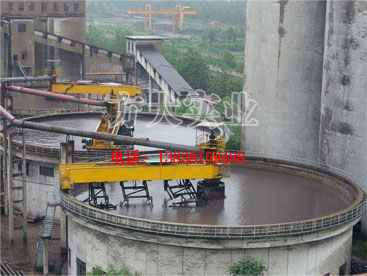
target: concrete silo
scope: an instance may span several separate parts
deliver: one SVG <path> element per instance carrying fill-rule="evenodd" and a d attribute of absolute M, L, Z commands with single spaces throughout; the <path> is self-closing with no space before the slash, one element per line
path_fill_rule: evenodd
<path fill-rule="evenodd" d="M 337 167 L 350 172 L 363 180 L 367 180 L 367 80 L 367 1 L 328 1 L 327 5 L 323 77 L 322 95 L 321 102 L 320 149 L 319 158 L 321 162 Z"/>
<path fill-rule="evenodd" d="M 253 152 L 272 153 L 315 160 L 318 158 L 318 145 L 320 114 L 320 103 L 322 80 L 322 73 L 326 1 L 247 1 L 245 59 L 245 74 L 244 89 L 258 104 L 253 116 L 259 121 L 259 126 L 244 126 L 243 131 L 242 149 Z"/>

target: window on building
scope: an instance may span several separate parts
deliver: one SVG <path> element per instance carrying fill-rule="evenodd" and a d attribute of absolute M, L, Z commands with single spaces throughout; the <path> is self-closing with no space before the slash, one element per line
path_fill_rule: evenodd
<path fill-rule="evenodd" d="M 347 263 L 344 263 L 341 267 L 340 265 L 339 271 L 339 275 L 347 275 Z"/>
<path fill-rule="evenodd" d="M 16 61 L 18 60 L 18 55 L 13 55 L 13 60 Z"/>
<path fill-rule="evenodd" d="M 26 162 L 26 175 L 29 176 L 29 164 L 30 163 Z M 18 171 L 21 172 L 22 170 L 22 162 L 19 162 L 18 165 Z"/>
<path fill-rule="evenodd" d="M 22 56 L 22 60 L 26 60 L 28 58 L 27 53 L 27 51 L 22 51 L 21 58 Z"/>
<path fill-rule="evenodd" d="M 79 3 L 74 3 L 74 11 L 79 11 L 80 10 L 80 6 Z"/>
<path fill-rule="evenodd" d="M 69 4 L 68 3 L 64 3 L 63 8 L 64 6 L 64 11 L 69 11 Z"/>
<path fill-rule="evenodd" d="M 24 11 L 24 3 L 19 3 L 18 6 L 18 11 Z"/>
<path fill-rule="evenodd" d="M 13 11 L 13 3 L 8 3 L 7 6 L 8 11 Z"/>
<path fill-rule="evenodd" d="M 35 9 L 35 4 L 33 3 L 29 3 L 29 11 L 34 11 Z"/>
<path fill-rule="evenodd" d="M 46 12 L 47 10 L 47 3 L 41 3 L 41 10 L 42 12 Z"/>
<path fill-rule="evenodd" d="M 57 12 L 58 12 L 59 8 L 59 4 L 58 3 L 54 3 L 53 8 L 54 11 Z"/>
<path fill-rule="evenodd" d="M 86 263 L 77 258 L 76 259 L 76 274 L 79 275 L 86 275 Z"/>
<path fill-rule="evenodd" d="M 23 23 L 19 23 L 18 26 L 18 32 L 26 32 L 27 30 L 27 25 Z"/>
<path fill-rule="evenodd" d="M 54 177 L 54 168 L 50 167 L 40 166 L 40 175 L 52 177 Z"/>

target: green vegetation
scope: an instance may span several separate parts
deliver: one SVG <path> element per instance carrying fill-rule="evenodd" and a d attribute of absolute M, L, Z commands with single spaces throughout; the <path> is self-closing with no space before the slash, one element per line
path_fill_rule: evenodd
<path fill-rule="evenodd" d="M 240 125 L 228 125 L 229 129 L 234 133 L 232 134 L 234 135 L 230 136 L 229 140 L 226 145 L 227 150 L 235 150 L 239 151 L 241 149 L 240 145 L 242 134 L 242 126 Z"/>
<path fill-rule="evenodd" d="M 110 276 L 137 276 L 140 274 L 136 272 L 131 272 L 129 268 L 125 267 L 120 268 L 122 269 L 117 269 L 115 268 L 111 265 L 109 265 L 107 270 L 106 272 L 102 270 L 103 269 L 99 266 L 93 267 L 92 271 L 88 272 L 87 273 L 88 276 L 99 276 L 103 275 Z"/>
<path fill-rule="evenodd" d="M 352 251 L 353 255 L 354 255 L 360 258 L 365 261 L 367 261 L 367 236 L 361 233 L 361 222 L 360 222 L 354 227 L 353 232 L 353 242 Z"/>
<path fill-rule="evenodd" d="M 189 48 L 196 50 L 207 58 L 207 63 L 218 66 L 225 70 L 230 69 L 239 72 L 243 72 L 243 59 L 245 32 L 244 22 L 245 14 L 245 1 L 217 1 L 214 3 L 207 1 L 183 1 L 176 4 L 187 6 L 197 10 L 198 15 L 185 17 L 184 30 L 182 31 L 177 30 L 177 38 L 165 42 L 165 47 L 172 47 L 176 48 L 180 51 L 185 51 Z M 142 21 L 143 16 L 138 17 L 142 20 L 133 22 L 134 16 L 126 20 L 122 15 L 127 15 L 127 10 L 132 9 L 145 9 L 145 4 L 153 4 L 149 1 L 87 1 L 87 21 L 92 23 L 92 28 L 88 28 L 87 42 L 102 47 L 103 43 L 108 44 L 103 47 L 113 51 L 122 52 L 125 46 L 117 42 L 125 40 L 122 36 L 128 28 L 137 34 L 141 34 L 143 25 Z M 175 8 L 176 3 L 168 1 L 155 1 L 152 8 L 156 10 L 163 9 L 171 10 Z M 170 20 L 171 17 L 159 16 L 160 19 Z M 100 36 L 98 37 L 92 35 L 97 32 Z"/>
<path fill-rule="evenodd" d="M 262 274 L 266 271 L 266 267 L 263 260 L 259 261 L 250 256 L 246 256 L 239 261 L 230 266 L 228 270 L 229 274 L 234 276 L 247 275 L 264 275 Z"/>
<path fill-rule="evenodd" d="M 232 92 L 240 92 L 243 88 L 243 80 L 239 78 L 233 77 L 223 74 L 211 72 L 208 68 L 208 58 L 201 56 L 195 48 L 189 47 L 188 46 L 186 54 L 181 52 L 176 48 L 171 45 L 166 47 L 165 48 L 164 55 L 166 58 L 173 66 L 194 89 L 200 89 L 205 90 L 208 94 L 215 93 L 222 98 L 230 96 Z M 227 62 L 226 66 L 230 66 L 231 62 L 233 62 L 233 57 L 230 52 L 225 54 Z"/>
<path fill-rule="evenodd" d="M 218 66 L 224 70 L 230 69 L 239 72 L 243 72 L 243 68 L 244 60 L 243 62 L 244 48 L 244 31 L 243 27 L 229 27 L 225 29 L 217 28 L 207 28 L 199 31 L 200 35 L 192 35 L 188 38 L 177 38 L 173 40 L 167 41 L 164 44 L 164 52 L 170 51 L 172 47 L 183 54 L 187 52 L 187 49 L 193 49 L 203 56 L 208 64 L 212 64 Z M 232 30 L 237 34 L 235 35 L 231 34 Z"/>
<path fill-rule="evenodd" d="M 103 25 L 99 26 L 93 25 L 87 25 L 86 42 L 96 46 L 102 48 L 121 54 L 126 52 L 126 41 L 125 36 L 131 35 L 133 34 L 130 30 L 123 26 L 118 24 L 113 24 L 109 25 Z"/>
<path fill-rule="evenodd" d="M 367 261 L 367 240 L 365 239 L 366 240 L 358 239 L 360 240 L 356 240 L 354 245 L 353 248 L 353 254 L 360 258 L 361 258 L 366 261 Z"/>
<path fill-rule="evenodd" d="M 167 59 L 185 80 L 195 89 L 200 89 L 207 90 L 209 85 L 210 73 L 206 61 L 195 49 L 189 48 L 186 54 L 179 53 L 176 49 L 172 48 L 171 47 L 170 51 L 165 52 L 165 56 Z"/>

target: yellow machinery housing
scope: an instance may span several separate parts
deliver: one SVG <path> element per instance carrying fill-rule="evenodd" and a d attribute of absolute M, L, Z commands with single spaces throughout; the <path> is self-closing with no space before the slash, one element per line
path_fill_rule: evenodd
<path fill-rule="evenodd" d="M 56 79 L 61 73 L 56 70 L 49 73 L 53 76 L 53 80 L 51 84 L 51 92 L 66 94 L 89 94 L 102 95 L 107 107 L 107 112 L 102 117 L 96 129 L 96 132 L 124 135 L 132 135 L 132 128 L 126 127 L 126 122 L 124 117 L 126 110 L 122 110 L 127 108 L 123 102 L 125 98 L 133 98 L 137 99 L 136 104 L 143 96 L 143 92 L 141 86 L 104 84 L 88 82 L 57 83 Z M 88 150 L 110 150 L 121 149 L 122 145 L 117 145 L 112 141 L 108 141 L 96 139 L 89 140 L 82 140 L 86 143 L 84 147 Z"/>
<path fill-rule="evenodd" d="M 80 84 L 76 82 L 72 82 L 67 84 L 61 83 L 55 83 L 51 84 L 51 91 L 56 93 L 71 94 L 92 94 L 105 95 L 124 96 L 128 96 L 133 97 L 137 96 L 142 97 L 143 93 L 141 86 L 125 85 L 112 85 L 96 83 L 86 83 Z"/>
<path fill-rule="evenodd" d="M 61 189 L 64 190 L 70 190 L 74 184 L 101 182 L 137 181 L 166 180 L 191 179 L 220 179 L 229 176 L 228 166 L 224 167 L 224 164 L 150 164 L 128 165 L 117 165 L 113 163 L 69 163 L 67 164 L 59 164 L 59 174 Z"/>
<path fill-rule="evenodd" d="M 123 109 L 120 105 L 124 105 L 124 102 L 118 99 L 114 99 L 107 102 L 107 112 L 103 114 L 103 115 L 96 129 L 96 132 L 106 133 L 110 134 L 132 136 L 133 134 L 133 127 L 127 127 L 127 123 L 128 123 L 126 118 L 128 114 L 124 114 L 128 111 L 128 107 L 126 104 L 123 111 Z M 86 143 L 84 147 L 88 150 L 117 150 L 121 148 L 121 145 L 117 145 L 114 141 L 109 141 L 98 139 L 93 139 L 89 140 L 82 140 Z"/>

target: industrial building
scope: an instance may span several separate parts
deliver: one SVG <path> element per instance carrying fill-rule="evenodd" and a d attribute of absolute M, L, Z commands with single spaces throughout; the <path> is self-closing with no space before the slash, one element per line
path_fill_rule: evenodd
<path fill-rule="evenodd" d="M 175 152 L 226 154 L 225 143 L 229 140 L 224 124 L 215 124 L 189 117 L 176 116 L 179 127 L 161 119 L 151 128 L 148 124 L 157 119 L 157 114 L 141 110 L 147 102 L 151 111 L 155 86 L 163 96 L 162 104 L 174 103 L 186 97 L 206 103 L 162 55 L 164 38 L 156 36 L 126 36 L 126 54 L 114 53 L 85 42 L 85 1 L 2 1 L 1 27 L 1 175 L 2 206 L 9 224 L 9 230 L 3 234 L 11 243 L 15 231 L 23 231 L 23 239 L 27 239 L 27 220 L 43 219 L 33 260 L 35 268 L 49 274 L 49 244 L 55 228 L 60 228 L 60 251 L 65 257 L 62 270 L 69 275 L 84 275 L 97 266 L 106 272 L 110 265 L 117 268 L 123 266 L 142 275 L 226 275 L 230 265 L 249 255 L 265 262 L 265 275 L 345 275 L 350 273 L 353 227 L 362 220 L 365 227 L 367 177 L 366 108 L 364 55 L 367 51 L 364 36 L 366 6 L 359 1 L 247 1 L 244 89 L 259 103 L 254 115 L 260 126 L 243 126 L 241 146 L 247 158 L 243 164 L 200 162 L 181 164 L 162 162 L 162 153 Z M 124 82 L 117 84 L 82 81 L 90 73 L 124 73 Z M 130 150 L 139 150 L 139 164 L 119 164 L 110 161 L 116 149 L 128 154 Z M 145 90 L 137 84 L 138 78 L 144 78 L 148 85 Z M 15 216 L 20 216 L 22 225 L 15 225 Z M 57 73 L 60 66 L 64 74 Z M 41 81 L 44 87 L 36 86 Z"/>

